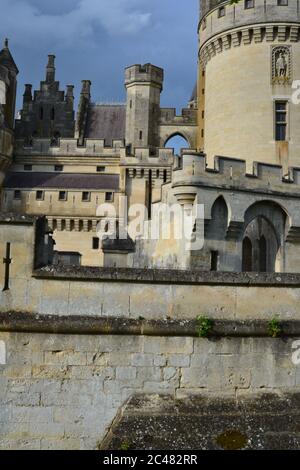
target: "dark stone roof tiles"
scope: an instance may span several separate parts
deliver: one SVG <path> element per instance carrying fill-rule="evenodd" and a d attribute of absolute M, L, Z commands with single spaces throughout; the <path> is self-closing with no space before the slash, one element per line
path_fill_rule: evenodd
<path fill-rule="evenodd" d="M 112 146 L 113 140 L 125 140 L 126 105 L 92 105 L 89 107 L 86 128 L 86 138 L 97 139 L 105 139 L 105 146 Z"/>
<path fill-rule="evenodd" d="M 115 190 L 119 190 L 119 175 L 107 174 L 85 174 L 55 173 L 38 173 L 34 172 L 30 173 L 17 172 L 13 173 L 12 172 L 7 174 L 4 183 L 4 187 L 8 189 L 30 189 L 37 188 L 60 189 L 105 190 L 103 189 Z"/>

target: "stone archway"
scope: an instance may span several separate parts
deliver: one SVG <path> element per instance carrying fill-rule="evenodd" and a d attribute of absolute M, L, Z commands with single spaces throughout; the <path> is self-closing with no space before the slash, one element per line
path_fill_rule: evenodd
<path fill-rule="evenodd" d="M 276 272 L 276 260 L 280 246 L 278 242 L 274 227 L 272 225 L 268 220 L 261 216 L 257 216 L 251 221 L 246 228 L 243 240 L 243 244 L 242 267 L 244 272 L 250 271 L 261 272 Z"/>
<path fill-rule="evenodd" d="M 181 155 L 181 149 L 186 148 L 184 149 L 190 148 L 190 144 L 187 138 L 182 134 L 178 132 L 173 134 L 166 139 L 164 146 L 166 148 L 174 148 L 174 153 L 179 156 Z"/>
<path fill-rule="evenodd" d="M 242 258 L 241 263 L 243 272 L 249 271 L 260 272 L 280 272 L 284 271 L 284 259 L 286 220 L 286 214 L 282 208 L 277 204 L 271 201 L 264 201 L 255 204 L 248 209 L 245 214 L 245 218 L 244 229 L 242 239 Z"/>

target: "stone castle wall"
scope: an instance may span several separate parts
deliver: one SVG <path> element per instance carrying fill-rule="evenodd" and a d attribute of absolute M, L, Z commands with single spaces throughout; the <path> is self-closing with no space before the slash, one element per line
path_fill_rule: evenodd
<path fill-rule="evenodd" d="M 193 395 L 255 395 L 263 391 L 279 393 L 298 391 L 300 382 L 299 368 L 292 361 L 294 342 L 300 335 L 299 309 L 300 281 L 299 275 L 270 275 L 141 270 L 128 269 L 58 268 L 47 267 L 34 271 L 34 261 L 39 262 L 35 248 L 35 220 L 27 217 L 2 215 L 0 229 L 0 255 L 5 257 L 6 242 L 11 242 L 11 257 L 9 290 L 0 292 L 0 349 L 1 353 L 0 376 L 0 449 L 95 449 L 100 447 L 115 418 L 130 397 L 136 394 L 151 394 L 170 395 L 175 399 Z M 209 338 L 198 338 L 198 314 L 214 319 L 213 336 Z M 284 329 L 284 338 L 271 338 L 268 329 L 270 320 L 278 315 Z M 4 265 L 0 266 L 0 281 L 4 283 Z"/>
<path fill-rule="evenodd" d="M 286 341 L 268 338 L 243 338 L 212 340 L 183 337 L 113 336 L 12 333 L 0 333 L 0 340 L 6 346 L 6 364 L 0 365 L 0 423 L 0 449 L 95 449 L 99 447 L 120 409 L 132 395 L 142 393 L 169 395 L 178 399 L 193 395 L 251 396 L 264 392 L 297 391 L 300 381 L 299 369 L 292 364 L 292 339 Z M 122 441 L 128 441 L 125 434 Z"/>

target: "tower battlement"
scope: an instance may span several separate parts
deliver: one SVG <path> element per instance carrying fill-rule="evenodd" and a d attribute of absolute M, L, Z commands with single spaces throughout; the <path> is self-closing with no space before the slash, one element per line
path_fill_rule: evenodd
<path fill-rule="evenodd" d="M 268 192 L 276 191 L 285 194 L 299 195 L 300 175 L 300 167 L 289 167 L 287 174 L 282 167 L 283 166 L 260 162 L 253 162 L 252 171 L 248 172 L 245 160 L 220 156 L 214 157 L 214 167 L 210 169 L 207 165 L 207 159 L 205 154 L 197 153 L 190 150 L 184 150 L 182 153 L 182 166 L 174 171 L 173 183 L 176 185 L 184 181 L 190 185 L 205 184 L 232 188 L 237 187 L 252 190 L 265 190 Z"/>
<path fill-rule="evenodd" d="M 129 87 L 138 83 L 144 83 L 148 84 L 150 83 L 159 86 L 162 90 L 164 78 L 164 73 L 163 69 L 148 63 L 144 65 L 138 64 L 129 67 L 125 69 L 125 86 Z"/>

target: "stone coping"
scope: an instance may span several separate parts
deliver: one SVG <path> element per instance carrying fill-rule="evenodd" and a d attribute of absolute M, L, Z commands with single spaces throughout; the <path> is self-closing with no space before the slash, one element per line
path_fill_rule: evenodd
<path fill-rule="evenodd" d="M 17 332 L 57 334 L 97 335 L 151 336 L 162 337 L 198 337 L 198 320 L 147 320 L 142 318 L 138 319 L 130 319 L 123 317 L 102 317 L 78 315 L 71 315 L 65 316 L 53 315 L 33 314 L 18 312 L 0 312 L 0 331 L 5 332 Z M 252 320 L 213 320 L 213 326 L 209 337 L 212 341 L 224 337 L 270 337 L 268 320 L 250 319 Z M 286 337 L 300 337 L 300 320 L 287 320 L 280 322 L 280 318 L 279 321 L 282 331 L 280 338 L 274 338 L 274 341 L 284 341 Z"/>
<path fill-rule="evenodd" d="M 31 216 L 23 214 L 11 213 L 1 213 L 0 211 L 0 224 L 24 224 L 33 225 L 38 217 L 39 216 Z"/>
<path fill-rule="evenodd" d="M 197 271 L 158 269 L 114 268 L 105 268 L 78 266 L 46 266 L 33 272 L 33 277 L 41 279 L 45 279 L 104 282 L 120 282 L 162 284 L 177 285 L 207 285 L 252 286 L 259 286 L 268 287 L 273 286 L 285 288 L 286 287 L 300 287 L 300 273 L 241 273 Z"/>

